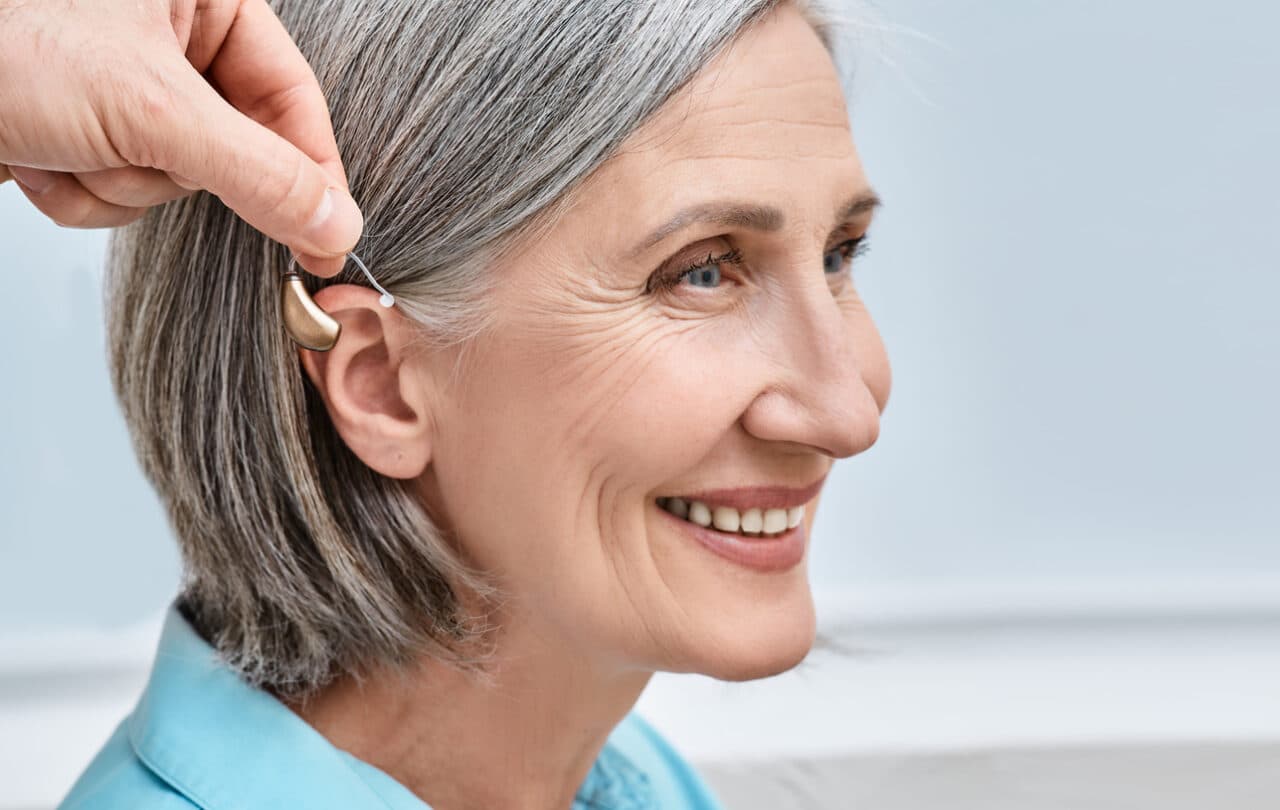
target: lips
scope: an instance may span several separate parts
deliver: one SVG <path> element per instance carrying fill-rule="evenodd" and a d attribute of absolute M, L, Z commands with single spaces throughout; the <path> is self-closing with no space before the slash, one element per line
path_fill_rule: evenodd
<path fill-rule="evenodd" d="M 803 507 L 792 507 L 801 513 L 801 520 L 793 527 L 784 529 L 778 534 L 747 535 L 741 532 L 724 531 L 708 526 L 703 526 L 684 518 L 679 517 L 664 507 L 657 510 L 679 531 L 718 556 L 742 566 L 764 573 L 773 573 L 791 570 L 803 560 L 807 545 L 807 527 L 803 519 Z M 776 511 L 786 514 L 782 509 Z"/>
<path fill-rule="evenodd" d="M 776 508 L 781 509 L 803 506 L 817 496 L 825 482 L 826 474 L 809 485 L 799 488 L 774 485 L 751 486 L 735 488 L 707 489 L 693 492 L 673 493 L 671 497 L 676 497 L 688 503 L 699 501 L 705 504 L 712 510 L 719 506 L 731 507 L 741 513 L 754 508 L 764 510 Z"/>
<path fill-rule="evenodd" d="M 765 485 L 731 488 L 708 489 L 657 498 L 657 505 L 670 514 L 701 527 L 756 538 L 777 536 L 799 525 L 804 519 L 805 505 L 817 496 L 825 480 L 825 475 L 805 487 L 789 487 L 778 485 Z"/>

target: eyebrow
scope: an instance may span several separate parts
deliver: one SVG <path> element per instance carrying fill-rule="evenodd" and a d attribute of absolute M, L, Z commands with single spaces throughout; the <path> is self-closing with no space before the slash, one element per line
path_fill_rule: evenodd
<path fill-rule="evenodd" d="M 681 210 L 642 240 L 630 253 L 633 258 L 652 248 L 672 235 L 695 224 L 708 223 L 768 232 L 780 230 L 785 226 L 785 215 L 780 209 L 767 205 L 730 201 L 713 201 L 693 205 Z M 866 190 L 854 195 L 836 209 L 836 222 L 848 220 L 880 206 L 882 201 L 874 191 Z"/>

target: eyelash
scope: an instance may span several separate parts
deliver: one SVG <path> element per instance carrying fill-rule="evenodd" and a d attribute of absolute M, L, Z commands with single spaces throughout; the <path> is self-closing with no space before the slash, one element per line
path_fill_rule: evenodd
<path fill-rule="evenodd" d="M 646 287 L 647 293 L 670 289 L 678 285 L 686 275 L 710 265 L 724 264 L 741 265 L 743 260 L 739 249 L 735 248 L 723 254 L 717 255 L 709 253 L 705 259 L 693 263 L 679 270 L 664 275 L 652 277 Z M 834 250 L 840 250 L 845 260 L 864 254 L 870 248 L 865 234 L 858 237 L 846 240 L 825 251 L 824 256 Z"/>
<path fill-rule="evenodd" d="M 645 292 L 653 292 L 672 288 L 678 285 L 685 276 L 695 271 L 711 265 L 727 264 L 736 265 L 742 265 L 742 256 L 739 249 L 735 248 L 719 255 L 709 253 L 705 259 L 694 262 L 682 269 L 664 275 L 652 277 Z"/>
<path fill-rule="evenodd" d="M 831 250 L 840 250 L 843 260 L 850 260 L 866 253 L 870 247 L 867 233 L 863 235 L 849 239 L 832 247 L 828 252 Z"/>

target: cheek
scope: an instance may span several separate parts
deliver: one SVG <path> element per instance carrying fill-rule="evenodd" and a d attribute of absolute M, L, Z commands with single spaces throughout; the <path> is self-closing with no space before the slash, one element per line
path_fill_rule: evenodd
<path fill-rule="evenodd" d="M 699 364 L 684 357 L 670 341 L 642 331 L 618 327 L 586 330 L 559 329 L 553 338 L 524 332 L 476 346 L 466 367 L 465 381 L 450 393 L 447 419 L 442 420 L 433 453 L 433 471 L 444 507 L 474 562 L 484 567 L 536 571 L 555 564 L 559 546 L 572 549 L 615 513 L 620 495 L 634 496 L 637 486 L 648 488 L 669 475 L 694 433 L 708 430 L 706 415 L 716 399 Z"/>
<path fill-rule="evenodd" d="M 745 408 L 760 389 L 767 373 L 763 356 L 744 329 L 727 323 L 697 322 L 690 325 L 664 324 L 663 335 L 618 357 L 613 395 L 607 400 L 607 413 L 587 439 L 590 455 L 613 461 L 609 466 L 649 490 L 688 474 L 731 433 Z"/>
<path fill-rule="evenodd" d="M 448 392 L 446 415 L 437 425 L 431 468 L 442 505 L 472 563 L 484 570 L 518 578 L 525 573 L 534 577 L 550 564 L 551 546 L 569 534 L 577 502 L 566 500 L 569 484 L 580 472 L 567 466 L 562 447 L 567 417 L 559 391 L 512 345 L 488 341 L 473 348 L 459 382 Z"/>

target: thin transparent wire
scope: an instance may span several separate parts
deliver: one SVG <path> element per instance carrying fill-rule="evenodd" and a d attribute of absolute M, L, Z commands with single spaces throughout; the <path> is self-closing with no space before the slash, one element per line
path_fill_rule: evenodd
<path fill-rule="evenodd" d="M 394 296 L 392 295 L 376 281 L 362 260 L 353 252 L 349 252 L 347 256 L 352 259 L 374 288 L 381 293 L 379 303 L 384 307 L 389 308 L 394 305 L 395 301 Z M 292 271 L 296 263 L 296 257 L 291 256 L 287 270 Z"/>

